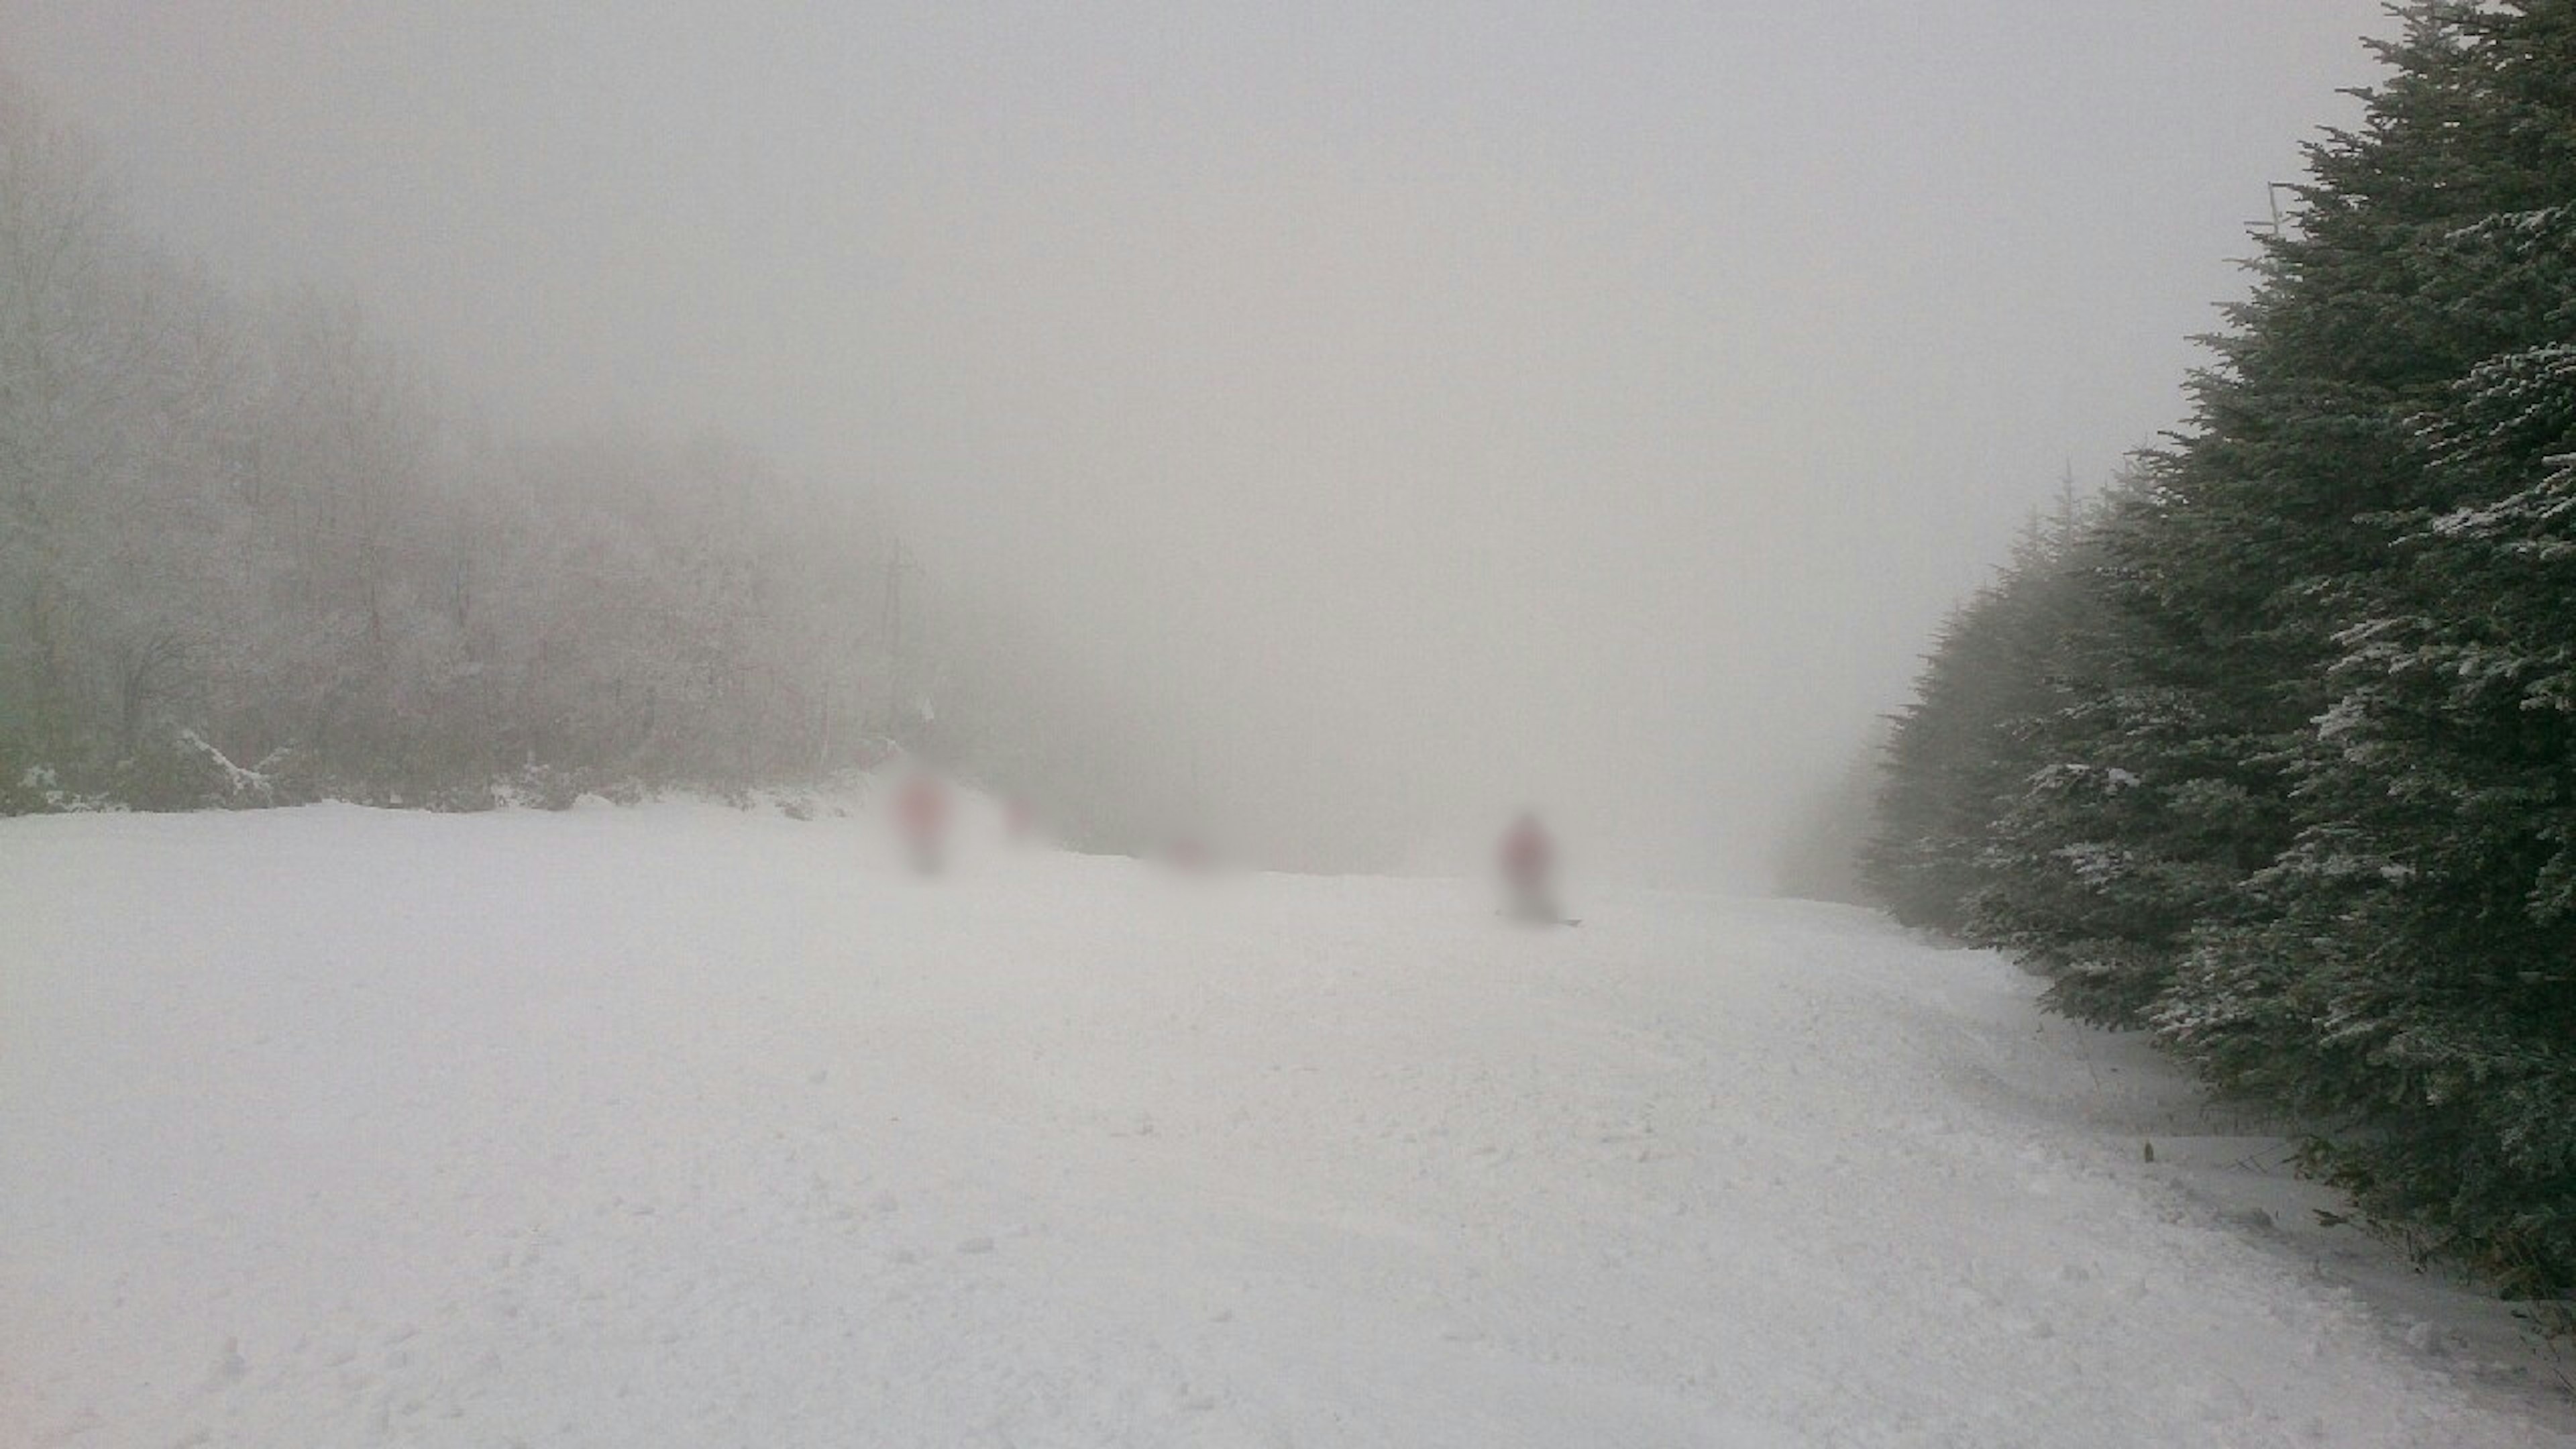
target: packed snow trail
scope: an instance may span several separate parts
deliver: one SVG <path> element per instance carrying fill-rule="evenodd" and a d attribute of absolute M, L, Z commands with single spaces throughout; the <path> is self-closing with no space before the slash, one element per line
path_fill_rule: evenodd
<path fill-rule="evenodd" d="M 2552 1429 L 2482 1407 L 2335 1291 L 2229 1233 L 2031 1097 L 2083 1079 L 2033 1037 L 2029 982 L 1990 956 L 1929 952 L 1858 912 L 1648 894 L 1586 894 L 1581 932 L 1505 927 L 1480 883 L 1279 877 L 1180 881 L 1127 861 L 990 851 L 931 883 L 893 869 L 875 824 L 668 807 L 449 818 L 332 807 L 238 815 L 0 820 L 0 1443 L 44 1445 L 652 1445 L 1851 1446 L 2566 1445 Z"/>

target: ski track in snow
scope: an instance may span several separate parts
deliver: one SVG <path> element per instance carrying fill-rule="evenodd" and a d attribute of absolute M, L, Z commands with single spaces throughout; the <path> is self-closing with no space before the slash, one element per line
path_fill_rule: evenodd
<path fill-rule="evenodd" d="M 871 821 L 785 819 L 677 805 L 449 818 L 338 807 L 198 817 L 95 816 L 0 822 L 0 1440 L 36 1446 L 332 1445 L 2115 1446 L 2569 1446 L 2576 1438 L 2483 1401 L 2344 1293 L 2248 1241 L 2045 1100 L 2083 1091 L 2087 1068 L 2036 1026 L 2030 981 L 1991 955 L 1931 951 L 1856 910 L 1651 893 L 1593 893 L 1581 932 L 1507 928 L 1475 882 L 1265 876 L 1185 882 L 1124 861 L 984 849 L 936 883 L 894 871 Z"/>

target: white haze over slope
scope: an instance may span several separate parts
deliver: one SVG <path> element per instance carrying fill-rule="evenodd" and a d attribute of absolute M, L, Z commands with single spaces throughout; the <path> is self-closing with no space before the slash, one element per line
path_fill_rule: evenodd
<path fill-rule="evenodd" d="M 1589 859 L 1684 873 L 1749 864 L 1802 789 L 1832 774 L 1903 687 L 1929 628 L 2069 465 L 2088 484 L 2179 414 L 2178 382 L 2273 182 L 2370 67 L 2353 37 L 2385 23 L 2375 2 L 2073 6 L 2038 0 L 1946 7 L 1868 0 L 1789 6 L 1098 6 L 245 3 L 114 3 L 0 5 L 0 61 L 100 140 L 157 230 L 229 279 L 349 289 L 512 423 L 734 429 L 804 473 L 887 495 L 949 603 L 1016 615 L 1030 652 L 1124 714 L 1134 757 L 1096 762 L 1139 796 L 1196 796 L 1267 859 L 1368 866 L 1483 833 L 1525 800 L 1551 808 Z"/>

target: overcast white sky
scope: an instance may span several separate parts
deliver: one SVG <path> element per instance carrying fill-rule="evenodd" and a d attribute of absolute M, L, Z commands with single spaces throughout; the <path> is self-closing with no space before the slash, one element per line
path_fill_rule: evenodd
<path fill-rule="evenodd" d="M 490 410 L 535 426 L 725 427 L 804 471 L 889 497 L 934 574 L 1031 601 L 1061 660 L 1124 690 L 1247 824 L 1306 859 L 1373 858 L 1417 839 L 1479 838 L 1525 799 L 1569 822 L 1577 859 L 1644 861 L 1668 876 L 1747 862 L 1798 794 L 1834 769 L 1904 689 L 1930 628 L 2069 465 L 2088 483 L 2178 417 L 2191 335 L 2243 287 L 2244 230 L 2319 124 L 2353 117 L 2337 89 L 2375 76 L 2357 37 L 2389 28 L 2374 0 L 1818 0 L 1814 3 L 1191 5 L 264 3 L 0 0 L 0 63 L 103 147 L 147 226 L 228 282 L 344 290 Z"/>

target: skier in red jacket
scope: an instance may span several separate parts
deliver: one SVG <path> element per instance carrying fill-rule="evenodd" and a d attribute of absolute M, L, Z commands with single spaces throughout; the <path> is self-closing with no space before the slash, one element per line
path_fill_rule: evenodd
<path fill-rule="evenodd" d="M 936 777 L 925 772 L 913 775 L 900 790 L 895 801 L 897 820 L 915 870 L 926 875 L 939 873 L 944 863 L 944 841 L 949 804 L 945 790 Z"/>
<path fill-rule="evenodd" d="M 1533 811 L 1519 815 L 1504 835 L 1499 852 L 1499 862 L 1508 901 L 1508 914 L 1525 921 L 1554 924 L 1561 919 L 1554 889 L 1555 855 L 1553 843 Z"/>

